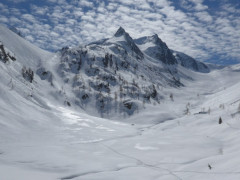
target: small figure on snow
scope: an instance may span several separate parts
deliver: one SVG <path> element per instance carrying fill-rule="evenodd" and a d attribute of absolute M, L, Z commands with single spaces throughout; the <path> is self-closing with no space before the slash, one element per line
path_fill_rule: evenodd
<path fill-rule="evenodd" d="M 209 164 L 208 163 L 208 167 L 211 171 L 212 168 L 213 167 Z"/>
<path fill-rule="evenodd" d="M 219 117 L 219 124 L 222 124 L 222 119 L 223 118 Z"/>

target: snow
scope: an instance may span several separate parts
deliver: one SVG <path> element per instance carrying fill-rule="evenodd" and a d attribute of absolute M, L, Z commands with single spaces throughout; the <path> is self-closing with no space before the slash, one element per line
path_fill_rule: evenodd
<path fill-rule="evenodd" d="M 80 108 L 74 105 L 70 106 L 64 105 L 64 93 L 59 93 L 63 85 L 68 95 L 68 100 L 75 97 L 70 88 L 58 74 L 55 64 L 60 62 L 58 54 L 53 54 L 40 50 L 19 37 L 11 34 L 5 29 L 1 27 L 0 39 L 3 43 L 17 58 L 16 62 L 10 62 L 6 64 L 0 62 L 0 173 L 0 179 L 7 180 L 26 180 L 30 179 L 39 180 L 56 180 L 61 179 L 86 180 L 90 179 L 117 180 L 124 179 L 139 180 L 144 179 L 168 180 L 173 179 L 196 180 L 209 179 L 213 180 L 230 179 L 236 180 L 240 179 L 240 146 L 239 142 L 240 132 L 240 115 L 239 110 L 240 98 L 239 65 L 223 68 L 217 68 L 208 73 L 200 73 L 178 66 L 179 73 L 183 72 L 192 78 L 182 78 L 183 86 L 178 88 L 169 86 L 161 88 L 161 95 L 164 97 L 158 105 L 148 104 L 137 113 L 131 116 L 118 115 L 115 121 L 90 115 Z M 42 80 L 36 75 L 33 83 L 24 80 L 19 72 L 21 66 L 28 61 L 32 62 L 31 67 L 36 70 L 42 66 L 53 75 L 53 87 L 48 81 Z M 14 46 L 15 41 L 25 45 L 29 52 L 25 54 Z M 29 57 L 40 58 L 41 66 Z M 13 44 L 4 37 L 14 37 Z M 217 123 L 220 117 L 224 120 L 222 124 Z M 121 72 L 128 79 L 130 74 Z M 206 114 L 196 114 L 203 111 L 207 112 L 211 110 Z M 50 61 L 45 61 L 43 57 L 49 57 Z M 190 109 L 186 115 L 186 108 Z M 29 59 L 24 61 L 23 56 Z M 169 98 L 172 92 L 173 99 Z"/>
<path fill-rule="evenodd" d="M 5 180 L 13 180 L 17 178 L 21 180 L 22 179 L 28 179 L 43 180 L 48 180 L 57 179 L 58 177 L 58 175 L 53 173 L 48 173 L 40 172 L 32 170 L 17 167 L 5 165 L 0 164 L 1 174 L 1 178 L 3 178 Z"/>
<path fill-rule="evenodd" d="M 49 113 L 54 112 L 51 116 L 45 118 L 45 125 L 36 124 L 31 120 L 26 120 L 30 128 L 22 127 L 15 127 L 19 132 L 10 135 L 9 129 L 2 125 L 6 121 L 1 121 L 1 129 L 6 131 L 1 133 L 0 150 L 0 174 L 2 178 L 11 180 L 15 178 L 22 179 L 77 179 L 124 179 L 128 178 L 135 179 L 240 179 L 239 164 L 239 144 L 240 126 L 238 113 L 233 119 L 230 115 L 236 112 L 239 103 L 234 101 L 240 98 L 238 91 L 240 87 L 240 83 L 235 83 L 238 79 L 238 73 L 227 70 L 215 71 L 209 74 L 198 76 L 197 81 L 190 82 L 187 86 L 181 89 L 167 89 L 174 94 L 174 102 L 166 100 L 158 107 L 147 107 L 142 113 L 119 122 L 94 117 L 63 107 L 52 107 Z M 203 108 L 211 107 L 211 114 L 193 115 Z M 191 115 L 184 115 L 183 111 L 189 101 Z M 223 119 L 223 125 L 218 125 L 218 119 L 220 115 Z M 218 104 L 225 104 L 225 109 L 220 109 Z M 32 109 L 33 107 L 22 106 L 23 109 Z M 16 126 L 16 121 L 8 124 Z M 213 81 L 215 79 L 221 80 L 221 83 Z M 9 115 L 3 114 L 1 109 L 1 114 L 9 118 Z M 211 171 L 208 167 L 209 163 L 212 167 Z M 36 117 L 35 113 L 28 116 Z M 8 104 L 9 109 L 12 104 Z M 39 114 L 38 118 L 44 114 Z"/>
<path fill-rule="evenodd" d="M 7 28 L 2 25 L 0 25 L 0 41 L 10 50 L 11 50 L 21 64 L 27 66 L 27 67 L 31 67 L 35 69 L 40 63 L 41 65 L 41 61 L 47 61 L 52 55 L 52 53 L 50 53 L 39 48 L 26 41 L 21 37 L 15 33 L 11 31 Z"/>

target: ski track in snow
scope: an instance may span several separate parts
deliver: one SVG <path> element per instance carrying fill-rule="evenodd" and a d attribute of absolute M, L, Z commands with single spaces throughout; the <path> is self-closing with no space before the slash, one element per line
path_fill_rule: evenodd
<path fill-rule="evenodd" d="M 120 156 L 124 157 L 128 159 L 131 159 L 136 161 L 136 165 L 134 166 L 126 166 L 124 167 L 111 169 L 98 171 L 94 171 L 82 173 L 71 175 L 61 178 L 61 180 L 68 179 L 72 179 L 77 178 L 83 176 L 95 174 L 107 172 L 114 171 L 119 171 L 127 168 L 134 167 L 143 167 L 152 169 L 156 171 L 163 170 L 168 172 L 168 174 L 170 174 L 180 180 L 182 179 L 179 177 L 170 170 L 168 169 L 159 167 L 155 165 L 148 164 L 139 159 L 136 158 L 120 152 L 106 145 L 101 142 L 97 142 L 95 143 L 99 143 L 106 148 L 110 150 L 116 154 Z M 133 137 L 141 135 L 142 134 L 137 134 L 134 136 L 122 137 L 106 140 L 106 141 L 126 138 Z M 143 129 L 147 129 L 149 130 L 150 128 L 155 126 L 154 124 L 153 126 L 144 128 Z M 169 164 L 167 163 L 160 163 L 163 164 Z M 142 129 L 140 130 L 141 132 L 142 130 Z"/>

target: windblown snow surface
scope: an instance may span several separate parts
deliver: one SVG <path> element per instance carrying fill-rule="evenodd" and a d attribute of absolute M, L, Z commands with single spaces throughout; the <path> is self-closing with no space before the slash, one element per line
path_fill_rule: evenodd
<path fill-rule="evenodd" d="M 14 51 L 16 57 L 24 57 L 18 61 L 5 64 L 0 61 L 0 180 L 63 180 L 67 179 L 80 180 L 176 180 L 198 180 L 208 179 L 213 180 L 227 179 L 236 180 L 240 179 L 240 114 L 239 109 L 240 97 L 239 66 L 235 66 L 212 70 L 210 73 L 199 73 L 184 69 L 193 80 L 183 80 L 184 87 L 175 88 L 171 87 L 162 88 L 162 92 L 165 98 L 160 105 L 155 106 L 147 103 L 144 109 L 130 117 L 124 117 L 119 114 L 118 120 L 110 120 L 91 116 L 77 108 L 65 106 L 52 97 L 53 90 L 36 75 L 35 80 L 38 84 L 31 84 L 21 79 L 16 71 L 21 69 L 19 63 L 27 65 L 31 64 L 33 68 L 39 66 L 31 61 L 32 57 L 37 58 L 43 64 L 49 61 L 54 62 L 55 55 L 41 50 L 28 43 L 21 45 L 26 51 L 16 50 L 17 42 L 7 45 L 7 40 L 20 38 L 12 34 L 8 38 L 1 28 L 0 38 L 7 48 Z M 219 117 L 222 117 L 222 124 L 219 124 Z M 173 93 L 173 100 L 168 96 Z M 56 86 L 61 86 L 60 80 Z"/>

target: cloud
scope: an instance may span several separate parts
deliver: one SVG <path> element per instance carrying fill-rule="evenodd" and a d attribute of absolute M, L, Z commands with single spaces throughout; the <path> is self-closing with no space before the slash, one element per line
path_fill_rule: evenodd
<path fill-rule="evenodd" d="M 56 0 L 46 0 L 51 3 L 56 3 L 58 1 Z"/>
<path fill-rule="evenodd" d="M 37 16 L 38 15 L 45 15 L 49 10 L 47 6 L 41 7 L 35 6 L 37 5 L 33 5 L 32 4 L 31 9 L 33 13 L 33 14 Z"/>
<path fill-rule="evenodd" d="M 208 6 L 204 4 L 203 5 L 204 0 L 180 0 L 180 6 L 184 8 L 184 9 L 196 11 L 203 11 L 208 9 Z"/>
<path fill-rule="evenodd" d="M 221 3 L 217 11 L 212 9 L 204 0 L 181 0 L 177 2 L 172 0 L 124 0 L 120 1 L 116 0 L 101 1 L 83 0 L 79 1 L 73 0 L 48 0 L 40 6 L 32 1 L 29 10 L 20 8 L 16 5 L 12 5 L 5 3 L 0 3 L 0 22 L 10 25 L 15 26 L 20 29 L 28 40 L 45 49 L 49 49 L 54 51 L 68 45 L 72 46 L 86 43 L 104 38 L 112 36 L 120 25 L 125 28 L 133 38 L 150 35 L 157 33 L 162 40 L 165 41 L 170 48 L 186 53 L 200 60 L 212 60 L 216 57 L 240 60 L 239 49 L 239 42 L 240 36 L 239 32 L 240 27 L 239 16 L 239 9 L 231 3 Z"/>
<path fill-rule="evenodd" d="M 194 9 L 198 11 L 202 11 L 208 9 L 208 6 L 204 5 L 201 3 L 196 3 Z"/>
<path fill-rule="evenodd" d="M 23 19 L 33 23 L 36 21 L 34 16 L 33 16 L 30 14 L 23 14 L 22 17 Z"/>
<path fill-rule="evenodd" d="M 5 23 L 9 22 L 8 21 L 8 18 L 4 17 L 5 16 L 0 16 L 0 22 Z"/>
<path fill-rule="evenodd" d="M 16 24 L 20 24 L 21 22 L 22 21 L 18 18 L 14 17 L 10 17 L 9 20 L 11 23 Z"/>
<path fill-rule="evenodd" d="M 213 17 L 207 12 L 196 12 L 195 14 L 196 18 L 197 16 L 199 20 L 204 22 L 211 23 L 213 21 Z"/>
<path fill-rule="evenodd" d="M 15 3 L 20 3 L 28 1 L 29 0 L 7 0 L 7 1 Z"/>
<path fill-rule="evenodd" d="M 78 5 L 80 6 L 78 7 L 85 7 L 83 6 L 89 7 L 93 7 L 93 3 L 89 1 L 84 0 L 80 0 L 82 1 L 79 1 Z"/>

